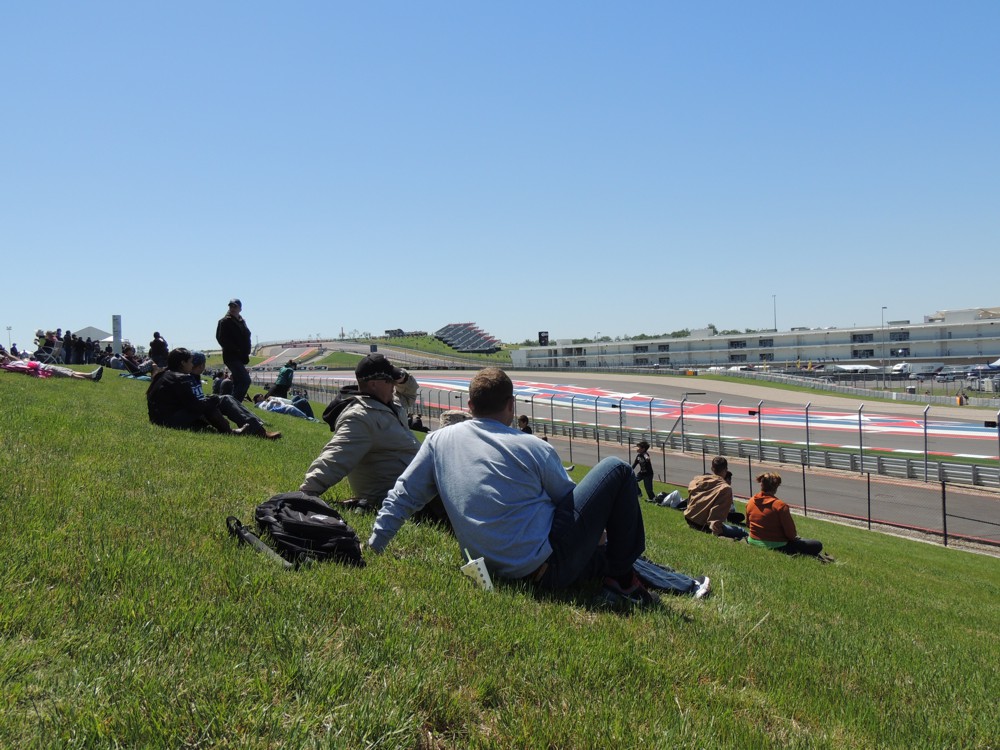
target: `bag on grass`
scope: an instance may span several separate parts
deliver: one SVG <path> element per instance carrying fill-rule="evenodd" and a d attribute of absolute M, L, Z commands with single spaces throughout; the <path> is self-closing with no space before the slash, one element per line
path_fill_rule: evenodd
<path fill-rule="evenodd" d="M 267 534 L 280 555 L 291 562 L 312 559 L 319 561 L 331 559 L 346 564 L 363 567 L 365 563 L 361 554 L 361 542 L 354 529 L 344 521 L 338 513 L 320 498 L 296 491 L 276 495 L 257 507 L 255 517 L 260 531 Z"/>

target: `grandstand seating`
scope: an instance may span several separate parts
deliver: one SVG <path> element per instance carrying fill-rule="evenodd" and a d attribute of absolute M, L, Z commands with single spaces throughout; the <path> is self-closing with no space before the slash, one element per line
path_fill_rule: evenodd
<path fill-rule="evenodd" d="M 473 323 L 453 323 L 447 325 L 435 332 L 435 337 L 457 351 L 467 353 L 492 353 L 498 351 L 502 348 L 502 344 L 498 339 L 483 331 Z"/>

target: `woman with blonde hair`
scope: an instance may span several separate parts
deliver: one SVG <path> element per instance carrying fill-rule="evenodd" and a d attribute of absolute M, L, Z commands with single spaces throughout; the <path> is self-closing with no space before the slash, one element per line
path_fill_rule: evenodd
<path fill-rule="evenodd" d="M 750 531 L 748 542 L 754 545 L 774 549 L 790 555 L 801 554 L 820 556 L 824 545 L 819 541 L 799 537 L 788 505 L 774 495 L 782 482 L 779 474 L 771 472 L 759 475 L 756 479 L 762 489 L 748 501 L 746 508 L 746 516 Z"/>

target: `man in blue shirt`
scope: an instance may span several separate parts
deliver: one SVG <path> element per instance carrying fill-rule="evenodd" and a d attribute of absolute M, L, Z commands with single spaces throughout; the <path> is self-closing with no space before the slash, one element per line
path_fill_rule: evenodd
<path fill-rule="evenodd" d="M 515 405 L 512 382 L 503 370 L 493 367 L 478 372 L 470 383 L 469 404 L 473 419 L 430 433 L 411 463 L 399 478 L 378 513 L 368 547 L 380 554 L 407 519 L 440 494 L 460 546 L 474 558 L 483 557 L 489 570 L 507 578 L 524 578 L 544 588 L 562 588 L 587 578 L 603 576 L 605 588 L 638 604 L 656 600 L 636 577 L 632 565 L 646 547 L 636 484 L 630 465 L 614 457 L 599 462 L 577 486 L 569 478 L 554 447 L 511 426 Z"/>

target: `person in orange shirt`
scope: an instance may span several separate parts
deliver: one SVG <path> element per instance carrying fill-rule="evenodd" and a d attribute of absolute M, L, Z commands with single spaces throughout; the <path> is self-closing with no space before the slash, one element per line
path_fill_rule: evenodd
<path fill-rule="evenodd" d="M 788 505 L 776 497 L 775 493 L 782 482 L 778 473 L 763 473 L 756 478 L 762 489 L 747 502 L 746 515 L 750 531 L 748 542 L 754 545 L 774 549 L 790 555 L 801 554 L 820 556 L 823 548 L 821 541 L 799 537 Z"/>

